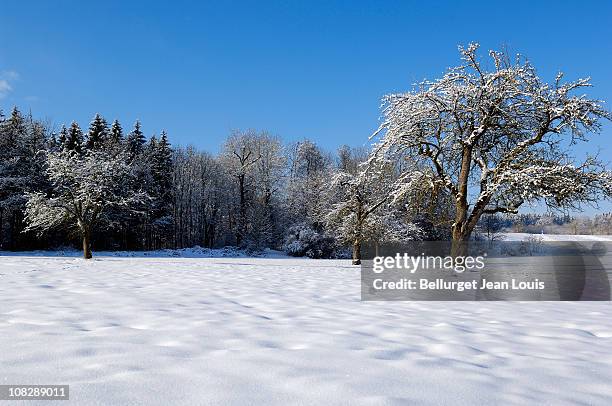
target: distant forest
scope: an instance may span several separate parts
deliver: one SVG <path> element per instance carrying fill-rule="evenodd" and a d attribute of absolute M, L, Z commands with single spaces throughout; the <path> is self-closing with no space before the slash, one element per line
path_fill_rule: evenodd
<path fill-rule="evenodd" d="M 192 147 L 173 147 L 166 133 L 146 136 L 139 120 L 127 132 L 118 121 L 108 122 L 97 113 L 85 131 L 76 122 L 55 129 L 14 107 L 9 114 L 0 114 L 0 248 L 4 250 L 51 249 L 66 246 L 80 246 L 82 234 L 68 216 L 53 212 L 65 188 L 73 198 L 78 188 L 83 187 L 99 195 L 82 197 L 79 202 L 98 197 L 101 201 L 138 196 L 127 204 L 111 204 L 92 221 L 88 243 L 96 250 L 149 250 L 167 248 L 235 246 L 253 251 L 269 248 L 282 249 L 296 256 L 324 257 L 345 256 L 351 243 L 349 235 L 342 235 L 343 221 L 349 214 L 341 211 L 349 187 L 338 175 L 354 177 L 368 156 L 368 149 L 342 146 L 332 153 L 323 150 L 309 139 L 289 144 L 264 131 L 235 131 L 228 136 L 220 153 L 216 156 Z M 403 209 L 401 202 L 388 205 L 388 188 L 396 177 L 391 169 L 371 193 L 382 192 L 383 203 L 377 208 L 382 220 L 395 222 L 400 236 L 385 236 L 383 230 L 370 231 L 379 239 L 441 237 L 423 214 Z M 109 179 L 100 179 L 104 172 L 114 171 L 110 180 L 119 191 L 111 196 L 95 190 Z M 41 227 L 28 228 L 28 203 L 31 222 Z"/>
<path fill-rule="evenodd" d="M 360 167 L 369 157 L 369 149 L 342 146 L 333 152 L 324 151 L 311 140 L 288 143 L 264 131 L 236 131 L 228 136 L 219 154 L 215 156 L 192 147 L 172 147 L 166 132 L 147 137 L 138 120 L 127 132 L 117 120 L 109 123 L 97 113 L 85 131 L 77 122 L 55 129 L 15 108 L 8 115 L 0 114 L 0 248 L 4 250 L 50 249 L 81 244 L 81 235 L 68 218 L 54 216 L 51 208 L 42 205 L 42 222 L 58 222 L 57 227 L 41 227 L 45 232 L 27 228 L 27 202 L 31 201 L 30 213 L 35 214 L 36 193 L 48 199 L 59 193 L 48 165 L 77 157 L 95 156 L 89 163 L 94 167 L 116 160 L 123 166 L 118 178 L 109 179 L 128 198 L 139 195 L 141 199 L 125 200 L 129 205 L 111 205 L 92 222 L 88 244 L 99 250 L 147 250 L 167 248 L 235 246 L 253 251 L 269 248 L 282 249 L 295 256 L 339 257 L 348 255 L 352 240 L 350 201 L 358 198 L 376 208 L 376 215 L 372 215 L 364 241 L 373 240 L 379 242 L 415 239 L 448 239 L 453 215 L 452 206 L 444 194 L 434 196 L 423 194 L 420 199 L 392 201 L 389 197 L 392 186 L 405 168 L 394 166 L 381 169 L 366 182 L 353 183 L 360 178 Z M 490 214 L 480 220 L 476 237 L 484 238 L 502 230 L 555 233 L 610 234 L 612 218 L 608 213 L 591 218 L 562 215 L 512 215 Z M 89 189 L 94 189 L 102 183 L 94 177 Z M 62 182 L 72 175 L 58 173 Z M 107 166 L 99 168 L 102 172 L 109 170 Z M 91 171 L 85 165 L 80 171 Z"/>

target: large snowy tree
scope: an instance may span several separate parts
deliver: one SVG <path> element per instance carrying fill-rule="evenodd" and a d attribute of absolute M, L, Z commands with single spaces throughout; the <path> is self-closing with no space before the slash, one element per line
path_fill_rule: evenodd
<path fill-rule="evenodd" d="M 137 204 L 148 198 L 146 194 L 136 190 L 132 173 L 123 156 L 112 157 L 105 153 L 92 151 L 82 154 L 69 150 L 47 153 L 47 174 L 52 186 L 50 193 L 36 192 L 27 194 L 26 212 L 27 230 L 36 230 L 40 232 L 62 226 L 74 227 L 79 233 L 82 240 L 84 258 L 91 259 L 91 238 L 95 226 L 103 221 L 113 221 L 105 217 L 111 208 L 120 208 L 128 212 Z"/>
<path fill-rule="evenodd" d="M 589 78 L 565 83 L 560 73 L 552 83 L 543 82 L 530 62 L 519 56 L 515 59 L 504 53 L 491 51 L 487 61 L 479 60 L 477 43 L 460 49 L 463 65 L 450 69 L 441 79 L 423 82 L 411 92 L 387 95 L 384 99 L 383 122 L 374 136 L 381 137 L 375 150 L 379 160 L 398 154 L 409 154 L 424 170 L 405 173 L 398 185 L 396 197 L 415 189 L 426 188 L 432 191 L 444 188 L 453 197 L 455 214 L 452 226 L 452 238 L 455 242 L 468 240 L 482 214 L 515 213 L 523 203 L 542 201 L 552 208 L 576 208 L 586 203 L 596 203 L 601 196 L 611 196 L 611 175 L 595 157 L 589 156 L 579 163 L 571 156 L 572 148 L 576 143 L 588 140 L 590 134 L 599 131 L 601 119 L 610 119 L 610 115 L 602 106 L 602 102 L 578 93 L 591 86 Z"/>

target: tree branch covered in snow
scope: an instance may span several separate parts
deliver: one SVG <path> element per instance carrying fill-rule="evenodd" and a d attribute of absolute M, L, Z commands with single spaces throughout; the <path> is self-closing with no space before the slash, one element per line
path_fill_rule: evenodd
<path fill-rule="evenodd" d="M 28 224 L 26 231 L 35 230 L 42 232 L 63 225 L 76 228 L 83 237 L 85 256 L 91 255 L 88 251 L 92 229 L 99 222 L 110 219 L 105 217 L 110 208 L 120 208 L 129 211 L 135 205 L 148 199 L 146 193 L 136 190 L 131 169 L 126 163 L 125 157 L 121 155 L 113 157 L 101 152 L 89 151 L 84 155 L 72 150 L 62 150 L 58 152 L 48 152 L 46 161 L 47 167 L 46 172 L 52 188 L 49 193 L 36 192 L 25 194 L 28 200 L 26 204 L 26 220 Z"/>
<path fill-rule="evenodd" d="M 393 199 L 392 190 L 395 177 L 395 165 L 388 161 L 378 161 L 374 163 L 358 165 L 354 171 L 339 170 L 332 178 L 330 191 L 334 196 L 329 199 L 334 202 L 331 209 L 326 216 L 327 223 L 342 242 L 353 246 L 353 264 L 359 264 L 361 260 L 361 244 L 368 242 L 377 244 L 417 239 L 420 235 L 419 227 L 407 220 L 407 211 L 399 205 L 397 200 Z"/>
<path fill-rule="evenodd" d="M 529 61 L 519 56 L 512 60 L 506 53 L 490 51 L 488 63 L 479 60 L 477 43 L 460 49 L 463 63 L 447 72 L 441 79 L 423 82 L 410 92 L 386 95 L 383 100 L 383 122 L 373 136 L 379 139 L 375 151 L 375 159 L 384 160 L 399 154 L 408 154 L 426 170 L 405 174 L 399 181 L 394 195 L 408 194 L 415 183 L 434 191 L 436 187 L 444 187 L 455 199 L 455 219 L 453 225 L 453 239 L 463 240 L 468 238 L 483 213 L 514 212 L 523 204 L 543 200 L 550 206 L 557 208 L 573 208 L 585 203 L 596 203 L 599 196 L 611 196 L 610 174 L 596 158 L 590 156 L 582 162 L 576 164 L 569 153 L 576 143 L 588 140 L 591 134 L 599 131 L 602 119 L 610 119 L 612 115 L 603 108 L 603 102 L 577 93 L 591 86 L 589 78 L 565 83 L 560 73 L 552 84 L 542 81 Z"/>

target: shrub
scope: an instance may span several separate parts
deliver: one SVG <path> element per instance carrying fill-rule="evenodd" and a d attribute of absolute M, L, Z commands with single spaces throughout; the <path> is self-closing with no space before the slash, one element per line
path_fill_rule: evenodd
<path fill-rule="evenodd" d="M 328 258 L 333 257 L 335 250 L 335 240 L 321 231 L 316 230 L 313 226 L 305 223 L 300 223 L 289 228 L 283 245 L 283 249 L 289 256 L 301 257 L 305 256 L 311 258 Z"/>

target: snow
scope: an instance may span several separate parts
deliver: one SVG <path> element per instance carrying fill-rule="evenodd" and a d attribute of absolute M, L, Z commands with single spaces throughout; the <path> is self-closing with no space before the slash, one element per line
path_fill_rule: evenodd
<path fill-rule="evenodd" d="M 148 258 L 99 256 L 89 261 L 71 257 L 31 256 L 2 256 L 0 262 L 0 384 L 70 384 L 70 404 L 83 405 L 330 404 L 357 405 L 436 404 L 610 404 L 612 393 L 612 326 L 609 317 L 612 308 L 609 302 L 360 302 L 359 268 L 344 260 L 313 260 L 280 258 Z"/>
<path fill-rule="evenodd" d="M 556 234 L 540 234 L 518 233 L 500 233 L 504 241 L 524 241 L 530 238 L 536 238 L 540 239 L 544 242 L 565 241 L 604 241 L 602 242 L 611 241 L 612 243 L 612 235 L 578 235 Z"/>
<path fill-rule="evenodd" d="M 162 257 L 199 258 L 247 257 L 276 258 L 291 258 L 279 250 L 266 249 L 260 252 L 254 253 L 250 253 L 244 250 L 231 246 L 213 249 L 197 246 L 189 248 L 173 249 L 163 249 L 151 251 L 94 251 L 94 256 L 98 258 L 103 257 L 137 257 L 144 258 L 148 257 L 153 258 Z M 57 257 L 83 257 L 83 252 L 71 247 L 66 248 L 50 251 L 46 250 L 14 252 L 4 251 L 0 251 L 0 256 L 34 256 Z"/>

